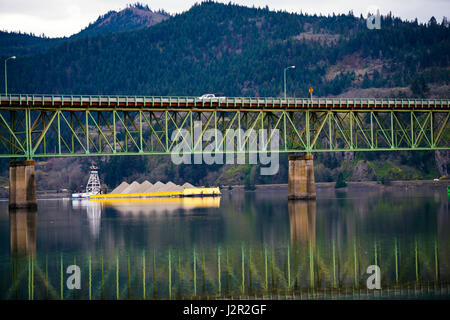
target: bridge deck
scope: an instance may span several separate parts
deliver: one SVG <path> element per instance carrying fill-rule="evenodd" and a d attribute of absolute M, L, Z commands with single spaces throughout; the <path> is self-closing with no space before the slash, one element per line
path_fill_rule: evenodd
<path fill-rule="evenodd" d="M 407 99 L 385 98 L 378 99 L 372 98 L 316 98 L 312 99 L 300 98 L 285 98 L 234 97 L 220 97 L 203 99 L 198 97 L 156 97 L 134 96 L 113 96 L 39 95 L 14 94 L 0 97 L 0 105 L 1 109 L 14 108 L 27 108 L 32 107 L 41 108 L 121 108 L 168 109 L 172 108 L 195 109 L 207 109 L 211 108 L 232 110 L 239 109 L 252 109 L 256 110 L 265 109 L 291 109 L 295 110 L 302 109 L 351 110 L 450 110 L 450 99 Z"/>

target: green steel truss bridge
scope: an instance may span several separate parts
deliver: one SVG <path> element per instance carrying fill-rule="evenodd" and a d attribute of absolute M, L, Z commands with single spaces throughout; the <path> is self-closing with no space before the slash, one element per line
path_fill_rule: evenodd
<path fill-rule="evenodd" d="M 267 151 L 287 153 L 353 151 L 444 150 L 450 149 L 450 99 L 423 100 L 401 99 L 344 99 L 316 98 L 312 99 L 239 97 L 235 98 L 223 97 L 204 99 L 196 97 L 93 96 L 41 95 L 0 95 L 0 157 L 31 159 L 41 157 L 127 155 L 155 155 L 170 154 L 179 141 L 172 140 L 172 133 L 177 129 L 184 129 L 192 133 L 196 121 L 202 121 L 202 134 L 208 129 L 217 129 L 225 136 L 228 129 L 256 130 L 267 129 Z M 243 140 L 235 139 L 236 147 L 232 150 L 220 149 L 221 153 L 255 152 L 250 147 L 252 140 L 248 137 Z M 202 137 L 191 135 L 188 142 L 191 154 L 195 153 Z M 270 140 L 273 136 L 274 128 L 279 130 L 279 150 L 270 150 Z"/>

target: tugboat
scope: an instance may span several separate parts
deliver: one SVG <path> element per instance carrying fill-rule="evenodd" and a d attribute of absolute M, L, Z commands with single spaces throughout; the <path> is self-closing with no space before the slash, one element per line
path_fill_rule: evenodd
<path fill-rule="evenodd" d="M 86 186 L 86 192 L 82 193 L 73 193 L 72 195 L 72 199 L 85 199 L 89 198 L 90 195 L 96 195 L 101 193 L 101 187 L 100 180 L 98 174 L 98 169 L 99 168 L 94 165 L 93 164 L 90 168 L 90 174 L 87 185 Z"/>

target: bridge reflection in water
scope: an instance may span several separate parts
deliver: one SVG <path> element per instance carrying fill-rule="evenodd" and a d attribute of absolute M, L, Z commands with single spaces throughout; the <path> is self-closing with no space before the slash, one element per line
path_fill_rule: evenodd
<path fill-rule="evenodd" d="M 1 291 L 2 299 L 215 299 L 219 298 L 308 299 L 322 299 L 421 298 L 448 298 L 450 275 L 448 271 L 449 252 L 446 248 L 445 237 L 416 236 L 414 241 L 400 240 L 394 237 L 381 240 L 373 237 L 363 238 L 340 231 L 328 238 L 317 238 L 316 213 L 317 205 L 315 201 L 293 201 L 288 204 L 290 230 L 290 240 L 283 244 L 269 242 L 259 245 L 244 243 L 208 246 L 193 246 L 185 248 L 130 247 L 126 250 L 70 253 L 64 252 L 42 255 L 36 254 L 36 234 L 37 220 L 35 211 L 20 211 L 10 212 L 11 268 L 4 268 L 1 273 L 2 283 L 9 283 L 7 290 Z M 119 201 L 80 202 L 74 205 L 86 210 L 93 234 L 99 233 L 102 210 L 105 206 L 113 206 L 122 214 L 163 213 L 154 209 L 148 210 L 148 201 L 133 201 L 133 210 L 125 200 Z M 367 290 L 365 268 L 375 263 L 381 267 L 381 290 Z M 68 290 L 66 286 L 66 268 L 74 263 L 81 268 L 81 290 Z M 174 204 L 172 209 L 219 205 L 216 199 L 195 202 L 182 201 L 167 201 Z"/>

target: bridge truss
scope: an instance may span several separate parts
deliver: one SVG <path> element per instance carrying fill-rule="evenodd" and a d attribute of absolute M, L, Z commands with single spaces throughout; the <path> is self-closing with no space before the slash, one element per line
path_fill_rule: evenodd
<path fill-rule="evenodd" d="M 181 140 L 179 136 L 174 138 L 173 131 L 183 129 L 191 134 L 185 140 L 190 149 L 182 152 L 193 154 L 204 151 L 197 149 L 207 129 L 214 129 L 221 134 L 222 139 L 216 139 L 217 153 L 237 153 L 260 152 L 251 147 L 254 142 L 250 136 L 236 138 L 232 150 L 224 145 L 225 137 L 233 130 L 266 130 L 268 136 L 264 142 L 267 151 L 283 153 L 353 151 L 443 150 L 450 150 L 450 100 L 372 99 L 339 99 L 219 98 L 203 99 L 192 97 L 147 97 L 90 96 L 9 95 L 0 97 L 0 158 L 23 158 L 30 159 L 42 157 L 126 155 L 157 155 L 170 154 Z M 275 128 L 279 134 L 278 149 L 271 149 L 271 141 L 275 136 Z M 201 123 L 201 135 L 196 137 L 194 133 L 196 123 Z"/>

